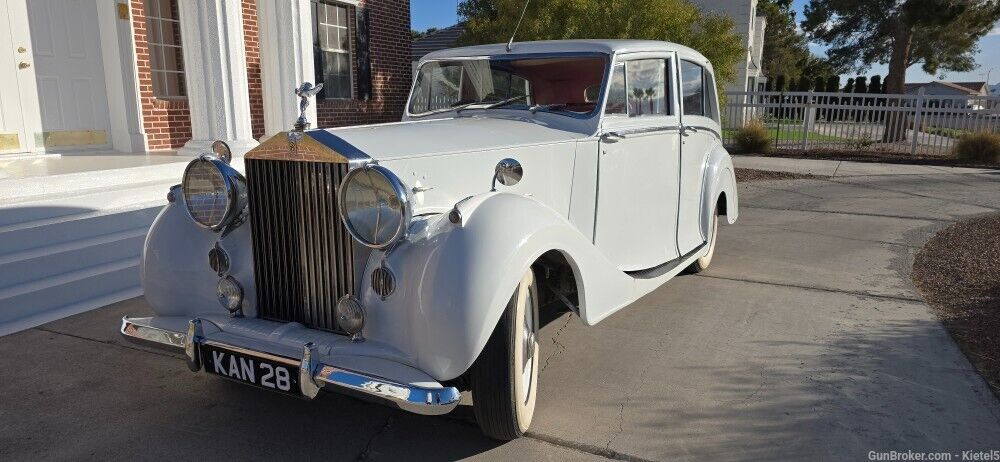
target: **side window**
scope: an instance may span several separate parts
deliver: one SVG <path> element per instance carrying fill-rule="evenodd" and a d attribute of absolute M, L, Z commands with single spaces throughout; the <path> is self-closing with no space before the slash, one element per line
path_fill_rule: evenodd
<path fill-rule="evenodd" d="M 666 115 L 670 113 L 668 93 L 666 60 L 660 59 L 645 59 L 626 62 L 626 75 L 628 106 L 628 113 L 630 117 L 635 117 L 653 115 Z"/>
<path fill-rule="evenodd" d="M 614 68 L 611 75 L 611 81 L 606 103 L 605 114 L 626 114 L 627 101 L 626 94 L 626 90 L 625 67 L 624 63 L 617 63 Z"/>
<path fill-rule="evenodd" d="M 681 80 L 683 96 L 683 115 L 689 115 L 706 116 L 705 103 L 703 69 L 700 65 L 687 61 L 682 60 L 680 68 L 681 72 Z"/>
<path fill-rule="evenodd" d="M 720 122 L 718 113 L 717 112 L 718 105 L 717 90 L 713 74 L 710 72 L 705 72 L 705 89 L 707 96 L 706 116 L 711 118 L 717 122 Z"/>

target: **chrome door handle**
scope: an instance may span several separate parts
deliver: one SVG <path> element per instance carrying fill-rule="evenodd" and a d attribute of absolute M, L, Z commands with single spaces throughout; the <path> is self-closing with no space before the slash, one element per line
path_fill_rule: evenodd
<path fill-rule="evenodd" d="M 697 128 L 696 128 L 692 126 L 684 126 L 681 128 L 681 132 L 682 136 L 689 136 L 689 132 L 698 132 Z"/>
<path fill-rule="evenodd" d="M 603 133 L 601 137 L 605 139 L 624 139 L 625 137 L 624 135 L 617 132 L 612 131 L 610 132 Z"/>

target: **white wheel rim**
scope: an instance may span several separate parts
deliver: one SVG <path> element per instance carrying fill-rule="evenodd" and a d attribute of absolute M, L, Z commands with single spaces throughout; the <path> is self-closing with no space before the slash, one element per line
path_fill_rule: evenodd
<path fill-rule="evenodd" d="M 520 360 L 522 365 L 521 383 L 522 382 L 520 399 L 522 403 L 527 403 L 530 398 L 530 392 L 533 378 L 534 360 L 536 345 L 536 336 L 535 332 L 536 326 L 535 311 L 533 297 L 529 290 L 525 300 L 524 311 L 524 316 L 522 326 L 522 338 L 523 346 Z"/>

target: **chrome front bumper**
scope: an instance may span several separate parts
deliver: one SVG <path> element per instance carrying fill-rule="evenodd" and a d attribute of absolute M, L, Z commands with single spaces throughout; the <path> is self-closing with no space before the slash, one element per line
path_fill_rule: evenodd
<path fill-rule="evenodd" d="M 151 322 L 154 318 L 133 318 L 123 317 L 121 328 L 122 335 L 131 341 L 184 352 L 189 368 L 196 372 L 202 369 L 199 345 L 210 345 L 238 352 L 245 355 L 274 360 L 281 360 L 299 365 L 300 370 L 299 382 L 302 394 L 310 399 L 316 397 L 320 389 L 327 389 L 331 391 L 348 391 L 374 398 L 410 412 L 426 415 L 441 415 L 449 412 L 457 406 L 461 393 L 454 387 L 446 387 L 422 381 L 419 385 L 377 376 L 318 362 L 314 359 L 316 355 L 312 343 L 303 344 L 301 359 L 285 357 L 215 340 L 204 335 L 202 328 L 203 320 L 195 319 L 188 321 L 187 332 L 180 332 L 156 326 Z"/>

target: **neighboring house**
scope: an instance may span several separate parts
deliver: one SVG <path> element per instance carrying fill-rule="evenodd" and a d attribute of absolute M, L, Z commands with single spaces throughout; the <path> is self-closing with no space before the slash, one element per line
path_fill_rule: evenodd
<path fill-rule="evenodd" d="M 737 65 L 736 72 L 736 80 L 728 84 L 725 91 L 749 91 L 762 90 L 766 81 L 766 76 L 762 75 L 761 69 L 764 35 L 766 27 L 766 17 L 757 15 L 757 0 L 691 0 L 694 4 L 707 11 L 722 14 L 729 16 L 735 21 L 736 31 L 742 38 L 747 51 L 745 60 L 741 60 Z"/>
<path fill-rule="evenodd" d="M 0 19 L 0 51 L 0 154 L 82 150 L 136 152 L 177 149 L 183 154 L 207 152 L 213 139 L 225 139 L 237 154 L 254 146 L 260 139 L 291 127 L 298 113 L 298 102 L 292 90 L 304 81 L 324 82 L 324 90 L 308 111 L 314 126 L 324 127 L 400 120 L 411 81 L 409 0 L 9 0 L 5 0 L 6 12 Z"/>
<path fill-rule="evenodd" d="M 990 95 L 986 82 L 951 82 L 939 80 L 925 83 L 905 83 L 905 93 L 911 95 L 920 93 L 922 89 L 924 95 L 967 97 L 941 100 L 941 107 L 963 107 L 975 109 L 983 109 L 985 97 Z"/>
<path fill-rule="evenodd" d="M 460 23 L 455 25 L 429 33 L 425 36 L 413 41 L 411 47 L 411 60 L 414 67 L 423 56 L 435 51 L 456 47 L 462 35 L 465 31 L 464 24 Z"/>

